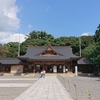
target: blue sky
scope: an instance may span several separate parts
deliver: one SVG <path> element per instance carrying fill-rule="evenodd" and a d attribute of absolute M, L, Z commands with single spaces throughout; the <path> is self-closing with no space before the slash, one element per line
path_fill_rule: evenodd
<path fill-rule="evenodd" d="M 52 34 L 55 38 L 63 36 L 74 36 L 78 37 L 84 34 L 94 35 L 95 31 L 100 23 L 100 0 L 14 0 L 13 4 L 17 7 L 17 12 L 15 13 L 19 23 L 16 24 L 16 27 L 18 24 L 18 28 L 14 29 L 9 28 L 8 32 L 13 32 L 13 34 L 15 34 L 19 33 L 25 35 L 32 31 L 32 30 L 41 31 L 45 31 L 49 34 Z"/>
<path fill-rule="evenodd" d="M 16 4 L 20 7 L 18 8 L 22 8 L 18 16 L 21 20 L 21 26 L 19 31 L 22 33 L 26 33 L 33 30 L 42 30 L 55 36 L 55 37 L 66 36 L 78 36 L 85 32 L 89 32 L 93 35 L 97 27 L 100 22 L 100 0 L 65 0 L 61 1 L 63 0 L 17 0 Z M 32 26 L 31 28 L 26 27 L 29 25 L 33 25 Z"/>

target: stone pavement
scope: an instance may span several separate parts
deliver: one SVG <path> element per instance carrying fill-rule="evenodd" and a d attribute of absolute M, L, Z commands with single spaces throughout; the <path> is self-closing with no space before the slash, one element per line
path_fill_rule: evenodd
<path fill-rule="evenodd" d="M 30 87 L 21 94 L 16 98 L 13 100 L 73 100 L 70 96 L 69 94 L 60 82 L 56 76 L 46 76 L 45 78 L 41 78 L 30 86 Z"/>

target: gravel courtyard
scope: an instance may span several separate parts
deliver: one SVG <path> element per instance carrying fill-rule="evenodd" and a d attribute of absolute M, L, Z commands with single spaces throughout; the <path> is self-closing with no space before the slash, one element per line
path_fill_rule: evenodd
<path fill-rule="evenodd" d="M 13 76 L 8 77 L 2 76 L 0 76 L 0 100 L 13 100 L 23 92 L 33 83 L 37 80 L 37 78 L 23 77 L 19 76 L 21 77 Z"/>
<path fill-rule="evenodd" d="M 69 93 L 73 99 L 74 100 L 100 100 L 100 78 L 98 77 L 79 77 L 81 76 L 76 77 L 72 77 L 66 76 L 68 77 L 63 76 L 65 77 L 58 77 L 58 78 L 64 86 Z M 0 100 L 14 100 L 14 98 L 16 98 L 18 96 L 30 86 L 32 86 L 30 85 L 38 80 L 38 78 L 28 77 L 20 77 L 14 76 L 10 77 L 12 76 L 8 77 L 0 76 Z"/>
<path fill-rule="evenodd" d="M 67 77 L 59 78 L 62 83 L 71 96 L 74 100 L 100 100 L 100 77 L 83 77 L 77 76 L 79 77 Z"/>

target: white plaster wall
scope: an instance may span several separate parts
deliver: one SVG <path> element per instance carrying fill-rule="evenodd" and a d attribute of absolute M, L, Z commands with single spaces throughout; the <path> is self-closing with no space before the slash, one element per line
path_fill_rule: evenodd
<path fill-rule="evenodd" d="M 53 71 L 54 73 L 57 72 L 57 66 L 53 66 Z"/>
<path fill-rule="evenodd" d="M 65 73 L 65 66 L 63 66 L 63 73 Z"/>
<path fill-rule="evenodd" d="M 18 72 L 23 73 L 23 65 L 12 65 L 11 68 L 11 73 L 17 73 L 17 67 L 21 68 L 20 69 L 20 71 Z"/>

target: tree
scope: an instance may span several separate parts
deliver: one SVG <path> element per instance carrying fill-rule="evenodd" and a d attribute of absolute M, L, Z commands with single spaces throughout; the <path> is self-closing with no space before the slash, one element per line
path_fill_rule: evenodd
<path fill-rule="evenodd" d="M 37 39 L 38 37 L 38 35 L 36 31 L 34 30 L 27 35 L 28 39 Z"/>
<path fill-rule="evenodd" d="M 21 43 L 20 48 L 21 46 L 21 55 L 24 55 L 26 52 L 27 48 L 29 45 L 38 46 L 44 46 L 50 44 L 52 44 L 53 46 L 54 41 L 54 37 L 50 34 L 48 34 L 44 31 L 34 31 L 34 30 L 28 34 L 25 42 Z"/>
<path fill-rule="evenodd" d="M 95 32 L 94 39 L 96 43 L 97 41 L 100 45 L 100 23 L 99 26 L 98 26 L 96 31 Z"/>
<path fill-rule="evenodd" d="M 94 39 L 95 43 L 89 46 L 88 47 L 87 49 L 86 47 L 86 58 L 89 59 L 96 67 L 94 68 L 99 70 L 98 71 L 99 73 L 100 65 L 100 23 L 99 26 L 98 26 L 96 31 L 95 32 Z"/>
<path fill-rule="evenodd" d="M 0 58 L 2 58 L 6 57 L 6 51 L 3 45 L 1 43 L 0 46 Z"/>
<path fill-rule="evenodd" d="M 48 34 L 44 31 L 36 31 L 35 30 L 31 31 L 26 37 L 26 40 L 24 42 L 20 44 L 20 54 L 23 55 L 26 53 L 27 49 L 27 48 L 29 45 L 38 46 L 45 46 L 49 44 L 51 44 L 53 46 L 70 46 L 74 49 L 72 49 L 74 54 L 78 56 L 79 56 L 79 37 L 72 36 L 70 37 L 62 36 L 58 38 L 53 38 L 55 37 L 51 34 Z M 7 51 L 6 56 L 9 57 L 16 57 L 18 54 L 18 43 L 12 42 L 10 43 L 5 44 L 5 50 Z M 94 39 L 93 36 L 83 37 L 82 35 L 81 39 L 82 38 L 81 40 L 82 44 L 81 42 L 82 51 L 90 44 L 92 44 L 94 40 L 92 39 Z M 86 53 L 84 52 L 82 52 L 82 57 L 83 55 L 83 53 Z"/>
<path fill-rule="evenodd" d="M 91 62 L 93 62 L 91 63 L 95 65 L 95 69 L 94 69 L 96 76 L 99 72 L 100 66 L 100 45 L 99 45 L 95 43 L 93 44 L 92 44 L 88 47 L 86 49 L 86 58 Z"/>
<path fill-rule="evenodd" d="M 10 42 L 6 44 L 4 44 L 4 48 L 5 47 L 7 52 L 6 53 L 6 57 L 17 57 L 18 55 L 18 42 Z"/>
<path fill-rule="evenodd" d="M 89 45 L 94 44 L 94 36 L 82 36 L 81 39 L 81 44 L 82 54 L 83 58 L 86 54 L 86 51 L 85 50 Z"/>

